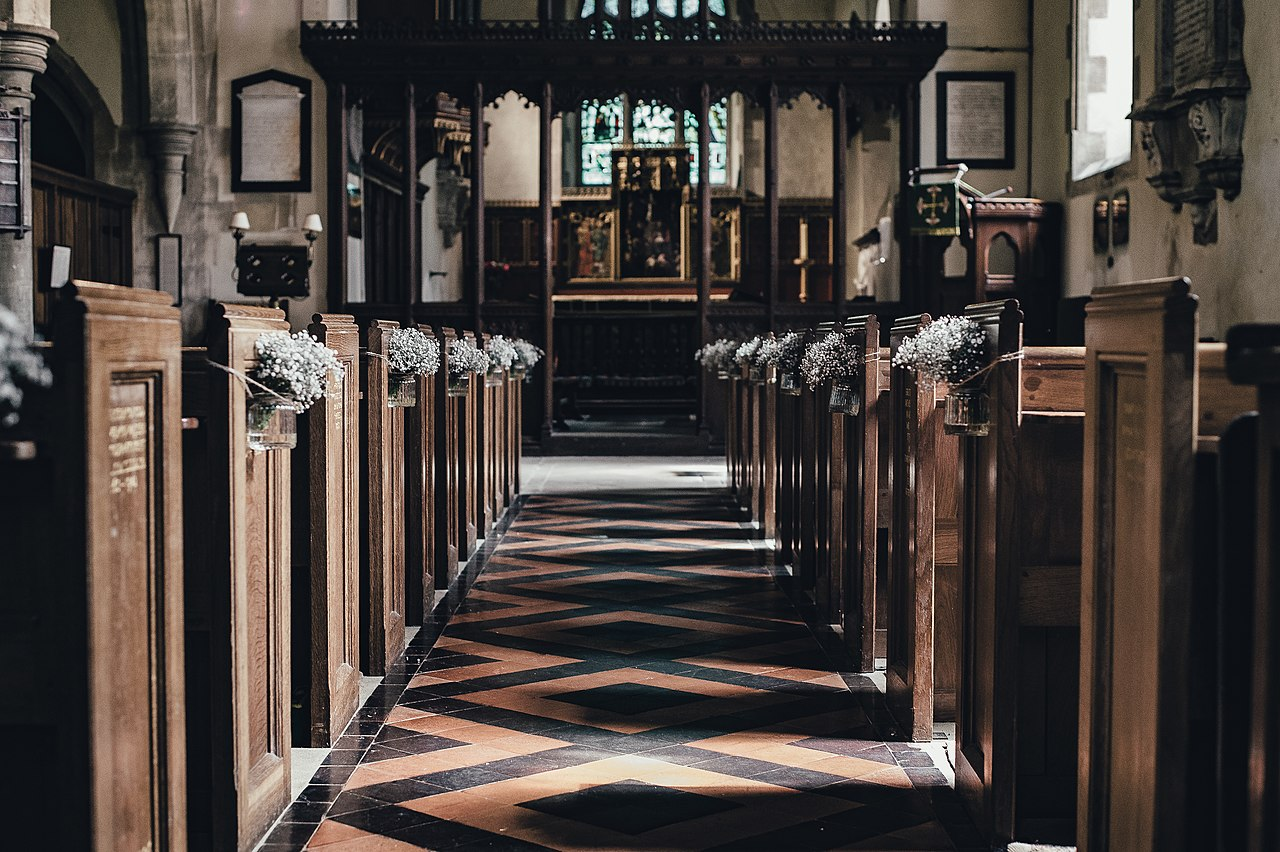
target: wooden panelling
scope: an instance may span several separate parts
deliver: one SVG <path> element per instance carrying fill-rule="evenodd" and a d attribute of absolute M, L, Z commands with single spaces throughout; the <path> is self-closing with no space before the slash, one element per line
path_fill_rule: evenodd
<path fill-rule="evenodd" d="M 361 553 L 361 587 L 364 646 L 362 657 L 363 669 L 370 674 L 379 675 L 405 650 L 405 482 L 404 411 L 388 406 L 388 341 L 390 333 L 399 327 L 398 323 L 378 320 L 371 323 L 366 331 L 366 348 L 362 373 L 361 429 L 364 442 L 362 477 L 366 498 Z"/>
<path fill-rule="evenodd" d="M 295 606 L 294 619 L 295 648 L 305 647 L 307 655 L 294 655 L 294 683 L 306 685 L 302 705 L 308 708 L 306 746 L 327 747 L 339 736 L 358 708 L 360 676 L 360 455 L 359 406 L 360 390 L 359 331 L 350 315 L 315 314 L 308 331 L 335 354 L 345 371 L 340 391 L 319 399 L 300 422 L 299 447 L 294 467 L 295 563 L 302 569 L 294 574 L 294 599 L 306 602 L 301 611 Z"/>
<path fill-rule="evenodd" d="M 460 479 L 459 453 L 460 431 L 459 416 L 461 408 L 458 399 L 448 395 L 450 344 L 458 338 L 453 328 L 443 328 L 438 338 L 441 348 L 441 368 L 436 377 L 434 409 L 437 426 L 434 443 L 435 453 L 436 539 L 436 589 L 446 590 L 458 574 L 460 558 L 464 559 L 461 542 L 465 541 L 460 500 Z"/>
<path fill-rule="evenodd" d="M 437 520 L 438 507 L 436 477 L 442 473 L 436 468 L 439 457 L 436 449 L 438 396 L 441 392 L 438 375 L 425 375 L 417 379 L 417 404 L 407 411 L 406 434 L 406 622 L 411 625 L 421 625 L 429 621 L 434 607 L 436 575 L 447 562 L 438 561 L 437 537 L 440 533 Z M 418 329 L 434 340 L 434 332 L 428 325 Z"/>
<path fill-rule="evenodd" d="M 256 339 L 265 332 L 289 330 L 282 311 L 272 308 L 214 303 L 208 327 L 208 349 L 186 350 L 183 361 L 183 417 L 198 420 L 199 428 L 183 433 L 188 721 L 188 801 L 193 849 L 250 850 L 290 802 L 290 453 L 282 451 L 254 453 L 247 446 L 246 392 L 241 380 L 208 362 L 245 374 L 254 367 Z"/>
<path fill-rule="evenodd" d="M 455 397 L 452 401 L 457 409 L 456 422 L 457 434 L 457 459 L 458 477 L 455 485 L 459 503 L 459 522 L 458 537 L 460 562 L 469 559 L 476 548 L 480 520 L 478 491 L 482 488 L 478 475 L 477 453 L 478 449 L 477 438 L 479 399 L 483 392 L 483 375 L 473 373 L 469 393 L 464 397 Z M 467 331 L 459 335 L 476 346 L 477 340 L 472 332 Z"/>
<path fill-rule="evenodd" d="M 13 849 L 186 850 L 184 722 L 180 420 L 179 313 L 162 294 L 77 282 L 62 293 L 55 310 L 55 347 L 44 349 L 56 383 L 51 390 L 28 390 L 17 425 L 0 429 L 0 539 L 4 540 L 5 589 L 0 598 L 0 667 L 7 677 L 0 693 L 0 729 L 9 744 L 5 808 L 13 816 L 4 841 Z"/>
<path fill-rule="evenodd" d="M 888 361 L 889 351 L 880 347 L 880 326 L 876 316 L 868 315 L 849 319 L 843 327 L 864 359 L 859 385 L 863 397 L 858 415 L 847 418 L 844 426 L 843 463 L 839 468 L 843 495 L 843 536 L 844 540 L 842 572 L 845 578 L 844 635 L 850 651 L 862 671 L 869 672 L 875 669 L 878 602 L 887 590 L 877 581 L 879 492 L 879 431 L 890 423 L 887 400 L 881 401 L 882 360 Z"/>

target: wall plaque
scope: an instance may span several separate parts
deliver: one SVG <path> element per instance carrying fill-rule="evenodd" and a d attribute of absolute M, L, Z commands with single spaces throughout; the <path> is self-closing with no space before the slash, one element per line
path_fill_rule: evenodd
<path fill-rule="evenodd" d="M 972 168 L 1010 169 L 1014 167 L 1014 74 L 1010 72 L 942 72 L 937 74 L 937 159 L 939 164 L 964 163 Z"/>
<path fill-rule="evenodd" d="M 232 192 L 309 192 L 311 188 L 311 80 L 275 70 L 269 70 L 232 81 Z"/>

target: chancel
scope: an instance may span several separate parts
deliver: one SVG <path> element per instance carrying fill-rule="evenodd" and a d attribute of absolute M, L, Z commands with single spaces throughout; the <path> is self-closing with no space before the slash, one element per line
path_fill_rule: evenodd
<path fill-rule="evenodd" d="M 105 852 L 343 850 L 926 850 L 930 852 L 1272 852 L 1280 849 L 1280 247 L 1278 5 L 1272 0 L 302 0 L 0 0 L 0 651 L 6 848 Z"/>

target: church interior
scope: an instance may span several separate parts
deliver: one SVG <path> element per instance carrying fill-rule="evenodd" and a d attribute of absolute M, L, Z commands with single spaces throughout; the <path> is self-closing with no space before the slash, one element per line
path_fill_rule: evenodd
<path fill-rule="evenodd" d="M 111 852 L 491 850 L 924 850 L 930 852 L 1280 852 L 1280 284 L 1280 204 L 1280 4 L 1254 0 L 0 0 L 0 655 L 7 849 Z"/>

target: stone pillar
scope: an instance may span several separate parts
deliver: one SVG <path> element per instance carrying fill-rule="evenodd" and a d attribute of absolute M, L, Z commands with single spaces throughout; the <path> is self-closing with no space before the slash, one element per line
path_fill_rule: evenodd
<path fill-rule="evenodd" d="M 175 122 L 154 122 L 141 129 L 147 143 L 148 153 L 155 162 L 157 198 L 167 233 L 175 233 L 177 219 L 185 190 L 186 158 L 192 151 L 198 128 L 193 125 Z"/>
<path fill-rule="evenodd" d="M 30 116 L 33 98 L 32 79 L 45 70 L 48 47 L 57 37 L 54 31 L 46 27 L 0 20 L 0 108 Z M 0 234 L 0 303 L 16 313 L 20 321 L 27 327 L 33 327 L 34 275 L 34 251 L 32 234 Z M 25 123 L 25 138 L 21 147 L 20 189 L 25 222 L 30 226 L 32 197 L 31 174 L 30 125 Z"/>

